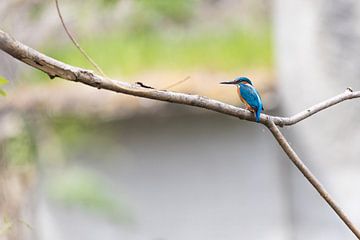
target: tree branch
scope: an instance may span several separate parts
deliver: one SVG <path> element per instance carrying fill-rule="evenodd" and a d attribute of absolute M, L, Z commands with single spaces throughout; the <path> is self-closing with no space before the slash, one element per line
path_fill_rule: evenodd
<path fill-rule="evenodd" d="M 58 0 L 55 0 L 55 3 L 57 11 L 59 17 L 63 27 L 66 33 L 75 46 L 80 52 L 89 62 L 102 76 L 106 77 L 105 73 L 85 51 L 76 40 L 70 32 L 67 27 L 65 23 L 62 15 L 60 9 L 59 5 Z"/>
<path fill-rule="evenodd" d="M 94 74 L 92 71 L 72 66 L 47 56 L 15 40 L 8 34 L 0 30 L 0 49 L 21 61 L 48 74 L 50 78 L 59 77 L 68 80 L 78 82 L 98 88 L 140 97 L 193 106 L 203 108 L 249 121 L 255 122 L 255 118 L 250 111 L 240 108 L 215 100 L 201 96 L 163 90 L 144 88 L 137 84 L 132 84 L 111 79 Z M 345 100 L 360 97 L 360 91 L 354 92 L 347 90 L 345 92 L 323 102 L 313 106 L 291 117 L 284 117 L 272 116 L 265 114 L 261 114 L 260 123 L 265 124 L 270 120 L 279 126 L 286 126 L 295 124 L 309 117 L 318 112 Z"/>
<path fill-rule="evenodd" d="M 282 134 L 278 127 L 271 121 L 267 122 L 267 126 L 279 144 L 290 159 L 312 185 L 318 192 L 321 196 L 329 205 L 336 213 L 348 227 L 356 236 L 360 240 L 360 232 L 351 221 L 342 209 L 338 205 L 329 194 L 325 189 L 320 182 L 305 165 L 298 156 L 295 152 Z"/>
<path fill-rule="evenodd" d="M 293 125 L 317 113 L 330 107 L 346 100 L 347 100 L 360 97 L 360 91 L 358 91 L 354 92 L 349 86 L 344 92 L 327 100 L 326 100 L 308 108 L 305 110 L 294 115 L 290 117 L 272 117 L 273 122 L 277 125 L 282 126 L 288 126 Z"/>
<path fill-rule="evenodd" d="M 255 118 L 250 111 L 201 96 L 155 89 L 145 88 L 138 84 L 132 84 L 114 80 L 96 75 L 92 72 L 88 70 L 74 67 L 49 57 L 15 40 L 8 34 L 0 30 L 0 49 L 21 61 L 48 74 L 50 78 L 59 77 L 72 81 L 79 82 L 100 89 L 106 89 L 112 91 L 140 97 L 175 103 L 203 108 L 249 121 L 255 122 Z M 356 236 L 360 240 L 360 232 L 335 202 L 316 178 L 304 164 L 290 146 L 276 125 L 281 126 L 286 126 L 293 125 L 323 110 L 346 100 L 360 97 L 360 91 L 353 92 L 349 87 L 345 92 L 313 106 L 305 110 L 290 117 L 284 117 L 272 116 L 265 114 L 261 114 L 260 122 L 268 127 L 284 151 L 296 166 L 342 220 Z"/>

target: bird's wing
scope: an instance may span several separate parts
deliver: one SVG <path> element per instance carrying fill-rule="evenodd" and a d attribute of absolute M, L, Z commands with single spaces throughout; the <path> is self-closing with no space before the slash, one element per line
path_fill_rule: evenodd
<path fill-rule="evenodd" d="M 260 107 L 262 107 L 262 104 L 261 99 L 258 93 L 254 87 L 250 85 L 244 84 L 240 86 L 240 93 L 244 100 L 253 108 L 257 110 Z"/>

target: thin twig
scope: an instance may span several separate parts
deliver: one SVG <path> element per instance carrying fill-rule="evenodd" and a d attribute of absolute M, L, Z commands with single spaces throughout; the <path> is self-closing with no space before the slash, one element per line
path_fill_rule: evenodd
<path fill-rule="evenodd" d="M 351 221 L 345 213 L 334 200 L 322 185 L 320 182 L 312 173 L 306 166 L 292 148 L 283 135 L 277 126 L 271 121 L 267 122 L 267 126 L 279 144 L 290 159 L 321 196 L 330 206 L 348 227 L 356 236 L 360 240 L 360 231 L 356 227 Z"/>
<path fill-rule="evenodd" d="M 73 43 L 76 47 L 81 53 L 89 62 L 102 76 L 107 77 L 105 73 L 102 70 L 95 62 L 85 51 L 76 40 L 70 32 L 67 27 L 63 19 L 59 6 L 58 0 L 55 0 L 56 7 L 58 15 L 61 21 L 62 25 L 68 36 Z"/>
<path fill-rule="evenodd" d="M 349 86 L 343 93 L 321 102 L 308 108 L 307 109 L 287 118 L 282 117 L 274 119 L 272 120 L 277 124 L 275 125 L 284 126 L 288 126 L 293 125 L 319 112 L 339 103 L 343 101 L 348 100 L 354 98 L 359 98 L 360 96 L 360 91 L 354 92 Z"/>
<path fill-rule="evenodd" d="M 114 80 L 102 77 L 94 74 L 88 70 L 75 67 L 49 57 L 15 40 L 8 34 L 0 30 L 0 49 L 17 59 L 44 72 L 50 76 L 55 77 L 57 76 L 67 80 L 78 82 L 100 89 L 106 89 L 112 91 L 140 97 L 199 107 L 239 118 L 240 119 L 255 122 L 255 118 L 251 112 L 219 101 L 200 96 L 161 90 L 144 88 L 138 85 Z M 360 239 L 360 232 L 353 224 L 345 214 L 329 195 L 317 179 L 303 163 L 290 146 L 284 137 L 276 126 L 293 125 L 329 107 L 349 99 L 360 98 L 360 91 L 354 92 L 348 88 L 345 92 L 311 107 L 291 117 L 284 117 L 272 116 L 265 114 L 261 114 L 260 122 L 268 127 L 283 149 L 296 166 L 332 208 L 355 235 Z"/>
<path fill-rule="evenodd" d="M 181 80 L 171 84 L 168 86 L 164 88 L 164 90 L 168 90 L 178 85 L 183 83 L 191 78 L 192 77 L 188 76 L 187 77 Z"/>

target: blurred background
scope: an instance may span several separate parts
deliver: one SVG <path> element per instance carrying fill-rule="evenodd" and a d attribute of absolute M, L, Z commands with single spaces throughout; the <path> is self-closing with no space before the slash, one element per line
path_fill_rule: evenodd
<path fill-rule="evenodd" d="M 136 240 L 261 239 L 354 239 L 350 232 L 285 156 L 267 129 L 262 126 L 200 109 L 117 94 L 58 79 L 53 79 L 0 52 L 0 75 L 10 81 L 3 86 L 7 95 L 0 98 L 0 239 L 132 239 Z M 304 0 L 95 0 L 59 0 L 66 24 L 86 51 L 110 77 L 129 82 L 140 82 L 163 90 L 177 82 L 187 79 L 170 90 L 202 95 L 240 106 L 240 102 L 234 88 L 219 85 L 219 81 L 230 80 L 238 76 L 248 76 L 262 95 L 266 114 L 289 116 L 343 91 L 350 86 L 355 90 L 360 90 L 360 2 L 356 0 L 312 1 Z M 356 225 L 360 227 L 360 158 L 360 102 L 355 99 L 335 106 L 283 131 L 295 150 L 348 214 Z M 72 65 L 93 69 L 66 36 L 57 15 L 54 0 L 1 0 L 0 5 L 0 28 L 24 43 L 48 55 Z"/>

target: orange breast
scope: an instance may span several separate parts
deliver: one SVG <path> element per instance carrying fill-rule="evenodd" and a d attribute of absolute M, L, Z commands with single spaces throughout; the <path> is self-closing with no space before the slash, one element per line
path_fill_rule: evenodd
<path fill-rule="evenodd" d="M 240 89 L 241 88 L 237 87 L 237 91 L 238 95 L 241 100 L 241 101 L 245 103 L 243 98 L 242 97 L 240 93 Z"/>
<path fill-rule="evenodd" d="M 241 101 L 244 103 L 247 109 L 254 111 L 254 110 L 246 101 L 241 95 L 240 92 L 240 88 L 237 88 L 237 92 Z"/>

